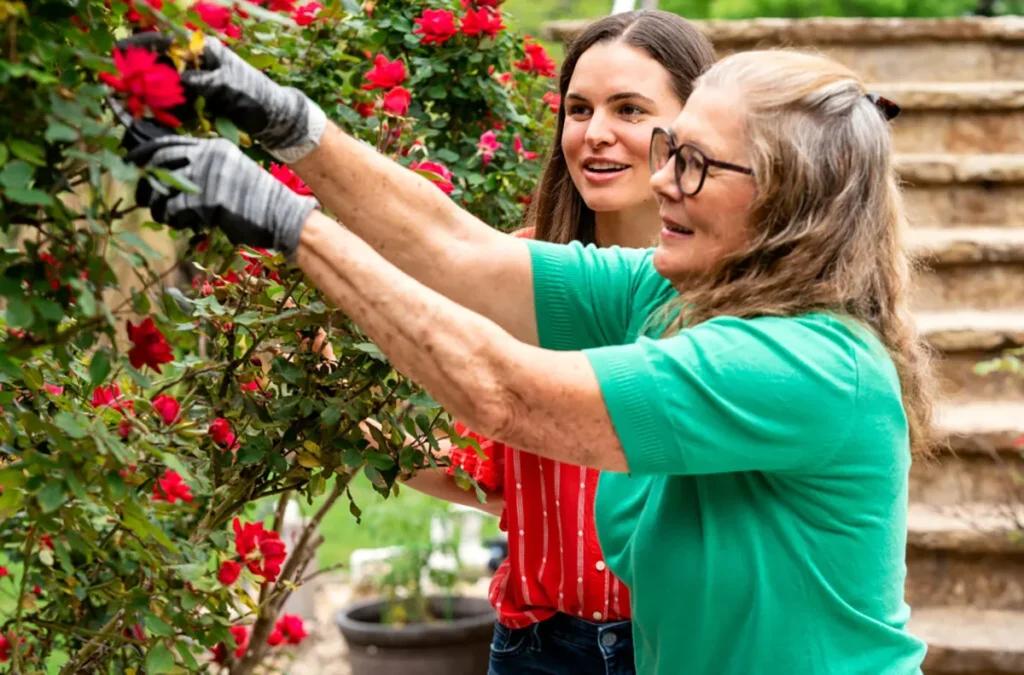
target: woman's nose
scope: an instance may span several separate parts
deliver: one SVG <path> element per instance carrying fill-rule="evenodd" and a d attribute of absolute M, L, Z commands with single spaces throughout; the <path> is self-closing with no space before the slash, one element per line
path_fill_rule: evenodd
<path fill-rule="evenodd" d="M 615 141 L 615 136 L 611 121 L 602 111 L 595 111 L 588 124 L 585 136 L 586 143 L 591 147 L 598 147 L 604 145 L 612 145 Z"/>

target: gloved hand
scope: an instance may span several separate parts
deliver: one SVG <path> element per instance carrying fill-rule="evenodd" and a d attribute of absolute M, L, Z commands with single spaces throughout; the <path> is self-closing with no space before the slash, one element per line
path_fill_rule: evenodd
<path fill-rule="evenodd" d="M 263 145 L 265 149 L 282 162 L 291 163 L 306 155 L 317 146 L 326 126 L 326 117 L 322 109 L 297 89 L 279 85 L 238 56 L 216 38 L 206 35 L 200 69 L 187 68 L 180 76 L 190 102 L 201 96 L 205 99 L 205 109 L 210 117 L 225 117 Z M 118 42 L 116 46 L 122 50 L 131 45 L 166 54 L 171 44 L 171 36 L 150 32 L 137 34 Z"/>
<path fill-rule="evenodd" d="M 154 220 L 170 225 L 176 229 L 214 227 L 222 229 L 233 243 L 259 248 L 271 248 L 291 253 L 297 248 L 302 227 L 316 204 L 315 199 L 298 195 L 263 169 L 229 141 L 222 139 L 197 139 L 185 136 L 169 136 L 150 141 L 130 152 L 125 159 L 138 165 L 166 169 L 198 186 L 200 191 L 196 194 L 154 186 L 147 177 L 140 180 L 136 194 L 137 203 L 150 208 Z"/>

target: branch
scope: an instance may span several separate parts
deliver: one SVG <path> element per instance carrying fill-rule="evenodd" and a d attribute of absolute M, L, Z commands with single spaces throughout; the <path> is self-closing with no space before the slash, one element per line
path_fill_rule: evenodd
<path fill-rule="evenodd" d="M 16 638 L 13 642 L 14 655 L 13 672 L 21 672 L 22 664 L 21 659 L 20 638 L 22 634 L 23 605 L 30 568 L 30 556 L 37 538 L 37 531 L 33 528 L 26 539 L 23 550 L 23 565 L 21 582 L 17 601 L 16 616 Z"/>
<path fill-rule="evenodd" d="M 93 655 L 119 628 L 120 621 L 126 611 L 122 608 L 99 630 L 97 635 L 84 646 L 73 659 L 68 662 L 60 671 L 60 675 L 71 675 L 82 672 L 82 668 L 86 665 Z"/>

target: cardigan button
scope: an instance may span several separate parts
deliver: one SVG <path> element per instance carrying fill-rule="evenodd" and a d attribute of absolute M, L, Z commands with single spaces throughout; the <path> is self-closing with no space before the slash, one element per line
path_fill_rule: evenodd
<path fill-rule="evenodd" d="M 606 565 L 604 561 L 598 561 L 595 566 L 598 571 L 603 571 L 606 569 Z"/>

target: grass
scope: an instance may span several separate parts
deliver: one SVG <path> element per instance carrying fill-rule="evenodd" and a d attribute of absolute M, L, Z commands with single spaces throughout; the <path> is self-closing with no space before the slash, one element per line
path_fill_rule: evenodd
<path fill-rule="evenodd" d="M 392 496 L 386 500 L 373 490 L 367 479 L 361 474 L 352 482 L 351 491 L 355 502 L 362 511 L 361 523 L 350 513 L 348 498 L 342 497 L 326 515 L 319 530 L 326 539 L 318 551 L 318 564 L 322 568 L 340 563 L 347 564 L 352 551 L 362 548 L 375 548 L 422 542 L 429 537 L 428 523 L 431 515 L 446 506 L 445 502 L 410 489 L 402 489 L 398 497 Z M 492 537 L 498 535 L 498 522 L 496 518 L 486 516 L 483 538 Z M 313 514 L 323 502 L 315 499 L 312 505 L 300 504 L 304 513 Z"/>

